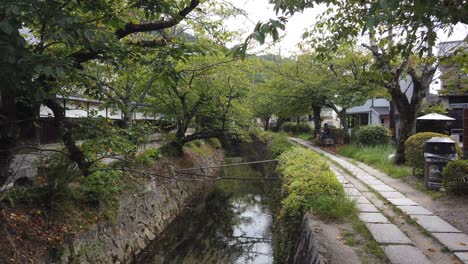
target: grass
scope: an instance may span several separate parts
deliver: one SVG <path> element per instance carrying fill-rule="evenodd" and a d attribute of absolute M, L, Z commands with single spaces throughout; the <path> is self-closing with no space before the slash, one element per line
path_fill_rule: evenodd
<path fill-rule="evenodd" d="M 394 178 L 402 178 L 408 176 L 412 174 L 412 168 L 405 166 L 399 166 L 394 164 L 388 157 L 390 155 L 395 153 L 395 149 L 392 145 L 372 146 L 365 146 L 349 145 L 344 147 L 339 150 L 339 154 L 365 163 L 380 170 L 390 176 Z"/>
<path fill-rule="evenodd" d="M 416 189 L 425 193 L 430 196 L 433 200 L 436 200 L 441 198 L 447 196 L 446 192 L 430 190 L 426 188 L 424 181 L 425 180 L 419 180 L 416 185 Z"/>
<path fill-rule="evenodd" d="M 382 263 L 387 263 L 387 258 L 384 251 L 383 250 L 374 239 L 369 231 L 363 222 L 356 215 L 351 218 L 353 229 L 364 237 L 366 241 L 365 246 L 367 253 L 373 255 L 382 261 L 380 262 Z"/>
<path fill-rule="evenodd" d="M 312 133 L 288 133 L 289 136 L 297 138 L 304 140 L 310 140 L 312 137 Z"/>

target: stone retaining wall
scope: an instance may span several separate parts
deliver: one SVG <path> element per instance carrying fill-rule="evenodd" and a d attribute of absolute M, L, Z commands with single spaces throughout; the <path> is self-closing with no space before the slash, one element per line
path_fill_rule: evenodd
<path fill-rule="evenodd" d="M 320 264 L 324 263 L 321 253 L 322 248 L 320 242 L 318 238 L 318 234 L 320 230 L 314 227 L 311 220 L 311 216 L 308 214 L 306 214 L 303 219 L 301 227 L 300 236 L 297 242 L 296 251 L 293 260 L 293 264 Z"/>
<path fill-rule="evenodd" d="M 185 181 L 158 180 L 149 181 L 136 192 L 125 196 L 120 199 L 119 214 L 114 221 L 103 222 L 95 228 L 80 234 L 66 242 L 64 251 L 57 263 L 131 263 L 138 254 L 167 227 L 174 218 L 184 211 L 186 203 L 207 187 L 208 183 L 197 181 Z M 218 150 L 211 157 L 203 158 L 193 166 L 211 166 L 223 163 L 223 156 L 222 151 Z M 218 171 L 212 168 L 207 173 L 213 175 Z"/>

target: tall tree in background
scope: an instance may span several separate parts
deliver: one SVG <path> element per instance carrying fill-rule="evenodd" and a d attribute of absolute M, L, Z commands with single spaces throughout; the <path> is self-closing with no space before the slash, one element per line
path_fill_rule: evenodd
<path fill-rule="evenodd" d="M 177 126 L 176 139 L 172 144 L 180 150 L 183 145 L 194 140 L 215 137 L 222 137 L 241 121 L 235 118 L 236 114 L 235 110 L 241 109 L 237 102 L 245 95 L 252 82 L 246 68 L 246 62 L 235 61 L 231 58 L 224 56 L 222 52 L 215 53 L 205 56 L 195 56 L 184 62 L 180 61 L 175 63 L 172 68 L 162 72 L 158 84 L 161 88 L 150 94 L 149 100 L 155 113 L 162 113 L 168 118 L 175 119 Z M 193 125 L 197 128 L 195 132 L 187 135 L 187 129 Z"/>
<path fill-rule="evenodd" d="M 2 56 L 0 69 L 11 69 L 2 73 L 2 78 L 8 86 L 2 87 L 0 108 L 1 122 L 1 140 L 2 144 L 0 170 L 0 185 L 9 175 L 9 165 L 18 142 L 19 123 L 34 119 L 34 114 L 42 103 L 54 112 L 54 123 L 72 160 L 76 163 L 83 174 L 88 176 L 91 163 L 77 144 L 68 128 L 63 106 L 56 101 L 57 96 L 73 94 L 77 91 L 75 84 L 89 61 L 105 61 L 109 58 L 116 57 L 134 56 L 142 50 L 165 49 L 166 55 L 179 59 L 194 53 L 195 42 L 186 45 L 185 40 L 167 33 L 179 24 L 183 31 L 191 29 L 195 32 L 203 31 L 203 34 L 211 34 L 216 41 L 221 41 L 230 34 L 221 27 L 222 21 L 213 19 L 212 13 L 224 15 L 229 13 L 225 3 L 195 0 L 137 1 L 79 1 L 57 0 L 48 1 L 30 0 L 7 0 L 0 3 L 0 47 L 8 56 Z M 21 69 L 17 72 L 7 75 L 14 69 Z M 22 36 L 20 30 L 25 32 Z M 196 27 L 198 22 L 201 26 Z"/>
<path fill-rule="evenodd" d="M 467 23 L 468 11 L 465 7 L 464 1 L 441 1 L 435 0 L 425 1 L 421 0 L 415 1 L 382 0 L 376 1 L 328 1 L 301 1 L 279 0 L 271 2 L 275 4 L 275 9 L 289 15 L 321 3 L 330 4 L 329 9 L 320 16 L 320 20 L 311 31 L 306 33 L 304 37 L 310 37 L 311 41 L 317 52 L 326 53 L 331 49 L 336 49 L 342 44 L 353 40 L 367 32 L 374 45 L 363 45 L 373 54 L 375 62 L 373 66 L 378 70 L 376 74 L 370 77 L 370 81 L 386 88 L 399 111 L 401 128 L 397 144 L 396 163 L 404 163 L 404 141 L 415 132 L 416 118 L 424 96 L 430 85 L 437 67 L 432 51 L 437 37 L 437 30 L 452 30 L 454 25 L 459 22 Z M 400 81 L 407 78 L 409 75 L 413 88 L 413 96 L 409 100 L 400 86 Z M 268 34 L 267 30 L 255 34 Z"/>

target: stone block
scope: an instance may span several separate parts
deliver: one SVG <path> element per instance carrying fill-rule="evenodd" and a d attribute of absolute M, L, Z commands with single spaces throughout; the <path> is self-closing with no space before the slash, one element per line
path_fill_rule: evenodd
<path fill-rule="evenodd" d="M 397 191 L 393 188 L 387 185 L 383 184 L 384 185 L 380 184 L 378 185 L 372 184 L 368 186 L 372 187 L 371 188 L 380 193 L 381 192 L 394 192 Z"/>
<path fill-rule="evenodd" d="M 366 225 L 376 241 L 380 244 L 407 244 L 412 245 L 411 241 L 398 227 L 392 224 L 381 224 L 367 223 Z"/>
<path fill-rule="evenodd" d="M 460 233 L 433 233 L 433 236 L 441 243 L 446 246 L 452 251 L 463 251 L 468 252 L 468 235 Z"/>
<path fill-rule="evenodd" d="M 370 178 L 368 179 L 361 180 L 368 185 L 384 185 L 385 183 L 377 179 L 373 178 L 372 179 Z"/>
<path fill-rule="evenodd" d="M 389 223 L 388 219 L 382 214 L 380 213 L 359 213 L 359 219 L 364 222 L 367 223 Z"/>
<path fill-rule="evenodd" d="M 144 233 L 147 239 L 150 241 L 154 240 L 156 238 L 155 234 L 148 229 L 146 228 L 144 231 Z"/>
<path fill-rule="evenodd" d="M 396 206 L 406 214 L 411 215 L 432 215 L 433 213 L 421 206 Z"/>
<path fill-rule="evenodd" d="M 397 206 L 407 206 L 418 205 L 417 203 L 410 199 L 406 198 L 388 198 L 388 201 L 394 205 Z"/>
<path fill-rule="evenodd" d="M 374 206 L 375 205 L 370 204 L 358 204 L 356 205 L 359 212 L 374 212 L 376 213 L 380 211 Z"/>
<path fill-rule="evenodd" d="M 359 196 L 361 195 L 359 191 L 355 188 L 353 187 L 349 187 L 351 188 L 344 188 L 344 192 L 345 190 L 346 195 L 351 196 Z"/>
<path fill-rule="evenodd" d="M 413 246 L 407 245 L 390 245 L 383 247 L 386 255 L 390 261 L 394 264 L 430 264 L 430 261 L 420 250 Z"/>
<path fill-rule="evenodd" d="M 406 198 L 402 193 L 398 192 L 380 192 L 380 196 L 381 195 L 385 198 L 387 199 L 392 198 Z"/>
<path fill-rule="evenodd" d="M 366 198 L 362 196 L 358 196 L 360 197 L 355 197 L 354 201 L 352 198 L 351 200 L 356 202 L 358 204 L 370 204 L 370 201 Z"/>
<path fill-rule="evenodd" d="M 458 252 L 454 253 L 457 258 L 465 264 L 468 264 L 468 252 Z"/>
<path fill-rule="evenodd" d="M 460 233 L 461 231 L 457 229 L 439 217 L 434 215 L 411 215 L 412 218 L 421 226 L 428 231 L 434 233 Z"/>

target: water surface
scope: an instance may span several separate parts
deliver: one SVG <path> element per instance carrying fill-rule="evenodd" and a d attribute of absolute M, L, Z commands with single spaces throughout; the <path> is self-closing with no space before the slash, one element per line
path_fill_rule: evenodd
<path fill-rule="evenodd" d="M 200 263 L 247 263 L 264 264 L 273 262 L 271 224 L 272 226 L 271 201 L 274 181 L 252 181 L 221 181 L 217 183 L 204 200 L 195 202 L 188 206 L 185 214 L 174 221 L 162 235 L 160 239 L 153 242 L 139 257 L 137 263 L 191 264 Z M 250 178 L 265 177 L 260 172 L 249 166 L 226 167 L 221 173 L 226 176 Z M 243 161 L 239 158 L 227 158 L 225 163 L 234 163 Z"/>

